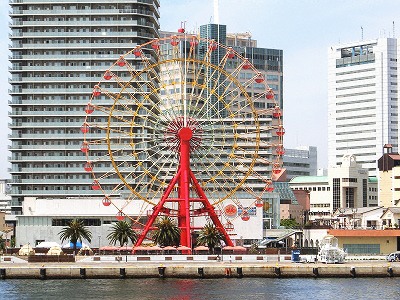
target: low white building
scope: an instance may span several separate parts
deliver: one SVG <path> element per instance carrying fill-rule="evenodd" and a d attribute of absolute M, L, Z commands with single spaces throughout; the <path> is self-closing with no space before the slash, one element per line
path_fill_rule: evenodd
<path fill-rule="evenodd" d="M 28 243 L 32 245 L 36 245 L 41 242 L 57 242 L 61 244 L 59 233 L 63 227 L 67 226 L 72 219 L 76 218 L 82 220 L 92 234 L 92 239 L 90 246 L 94 248 L 110 244 L 106 236 L 110 233 L 112 224 L 117 221 L 116 216 L 119 210 L 112 206 L 103 206 L 102 199 L 84 198 L 56 199 L 40 199 L 32 197 L 27 197 L 23 203 L 23 214 L 17 216 L 16 237 L 16 246 Z M 260 207 L 254 206 L 254 199 L 250 199 L 241 201 L 242 207 L 233 202 L 228 200 L 218 207 L 221 212 L 233 225 L 232 230 L 228 231 L 234 243 L 249 244 L 264 238 L 265 234 L 265 226 L 266 214 L 270 211 L 276 211 L 279 215 L 279 207 L 267 205 Z M 134 218 L 141 216 L 140 223 L 146 223 L 148 213 L 154 206 L 149 206 L 145 208 L 137 203 L 131 203 L 124 208 L 124 213 Z M 195 218 L 194 226 L 200 228 L 206 223 L 206 217 Z M 124 200 L 112 200 L 116 207 L 124 207 L 127 202 Z M 248 217 L 244 221 L 241 217 L 243 209 L 246 209 Z M 224 225 L 228 221 L 220 219 Z"/>
<path fill-rule="evenodd" d="M 12 214 L 11 213 L 11 197 L 8 192 L 8 184 L 7 180 L 4 179 L 0 179 L 0 212 L 4 212 L 8 215 Z"/>
<path fill-rule="evenodd" d="M 377 194 L 377 181 L 375 177 L 368 177 L 368 170 L 361 167 L 356 161 L 355 155 L 344 155 L 341 166 L 329 167 L 327 176 L 301 176 L 293 178 L 290 182 L 290 185 L 293 190 L 307 190 L 310 195 L 310 207 L 309 220 L 324 219 L 331 219 L 334 212 L 340 208 L 351 208 L 374 207 L 378 205 Z"/>

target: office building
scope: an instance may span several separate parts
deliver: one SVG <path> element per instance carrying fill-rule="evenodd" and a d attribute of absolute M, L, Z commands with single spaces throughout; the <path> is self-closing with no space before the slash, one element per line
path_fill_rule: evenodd
<path fill-rule="evenodd" d="M 338 165 L 344 154 L 354 154 L 362 167 L 368 169 L 370 176 L 376 176 L 377 160 L 383 154 L 383 145 L 391 143 L 394 152 L 398 152 L 398 131 L 399 127 L 398 108 L 398 41 L 394 38 L 381 38 L 377 39 L 336 45 L 329 48 L 328 73 L 328 161 L 330 166 Z"/>
<path fill-rule="evenodd" d="M 309 146 L 301 146 L 289 149 L 287 148 L 285 149 L 285 153 L 283 157 L 283 164 L 286 170 L 286 174 L 288 181 L 294 177 L 299 176 L 316 176 L 318 168 L 317 167 L 317 147 Z"/>
<path fill-rule="evenodd" d="M 361 167 L 356 160 L 356 157 L 352 155 L 344 155 L 340 165 L 328 168 L 328 176 L 302 176 L 294 177 L 290 182 L 290 186 L 295 192 L 300 190 L 309 192 L 310 204 L 309 220 L 321 220 L 330 221 L 333 213 L 340 209 L 348 208 L 349 209 L 355 209 L 366 207 L 374 207 L 378 206 L 377 189 L 378 184 L 376 178 L 368 176 L 368 170 Z"/>
<path fill-rule="evenodd" d="M 21 0 L 10 0 L 11 32 L 10 37 L 11 89 L 10 114 L 11 144 L 10 148 L 12 213 L 21 214 L 24 197 L 62 198 L 98 196 L 98 192 L 91 189 L 92 176 L 83 169 L 85 158 L 80 149 L 83 138 L 80 128 L 85 116 L 84 107 L 90 98 L 94 85 L 99 82 L 105 70 L 123 54 L 135 47 L 158 37 L 159 21 L 159 0 L 134 1 L 120 0 L 113 1 L 101 0 L 60 1 L 48 0 L 39 1 Z"/>

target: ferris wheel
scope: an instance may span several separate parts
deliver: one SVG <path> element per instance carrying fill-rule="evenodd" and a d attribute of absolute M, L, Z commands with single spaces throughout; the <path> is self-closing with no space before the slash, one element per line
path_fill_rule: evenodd
<path fill-rule="evenodd" d="M 145 239 L 157 216 L 166 215 L 177 218 L 181 233 L 181 245 L 190 246 L 192 233 L 196 228 L 194 218 L 204 217 L 215 224 L 224 233 L 227 245 L 232 245 L 229 235 L 234 219 L 249 220 L 248 205 L 242 205 L 243 199 L 250 200 L 255 207 L 266 207 L 268 194 L 273 190 L 272 176 L 282 171 L 281 157 L 284 153 L 283 142 L 284 129 L 281 121 L 282 113 L 274 91 L 266 84 L 263 73 L 258 71 L 243 55 L 231 48 L 214 41 L 187 34 L 182 30 L 179 34 L 154 40 L 136 47 L 122 56 L 104 72 L 102 79 L 94 86 L 91 98 L 85 108 L 86 116 L 81 129 L 85 137 L 80 150 L 86 154 L 85 170 L 93 175 L 92 189 L 103 193 L 103 205 L 113 207 L 118 220 L 131 219 L 137 228 L 142 226 L 137 246 Z M 132 216 L 127 212 L 132 205 L 140 212 Z M 241 210 L 233 213 L 228 209 L 233 205 Z"/>

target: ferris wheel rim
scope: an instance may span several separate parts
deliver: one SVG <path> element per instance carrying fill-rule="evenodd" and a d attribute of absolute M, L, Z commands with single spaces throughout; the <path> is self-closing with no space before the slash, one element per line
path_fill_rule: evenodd
<path fill-rule="evenodd" d="M 250 175 L 258 156 L 258 146 L 257 150 L 244 179 L 229 193 L 225 196 L 214 202 L 213 201 L 214 205 L 221 203 L 235 194 L 236 192 L 243 184 Z M 143 198 L 141 194 L 136 192 L 136 190 L 130 188 L 131 186 L 120 173 L 118 170 L 118 166 L 112 158 L 112 163 L 119 177 L 126 187 L 135 195 L 142 200 L 152 205 L 156 205 L 156 203 L 146 198 Z M 121 57 L 125 59 L 135 51 L 139 49 L 141 51 L 147 46 L 153 43 L 167 40 L 169 37 L 165 38 L 155 39 L 149 42 L 134 48 Z M 156 68 L 160 66 L 165 61 L 159 62 L 159 61 L 141 70 L 136 74 L 136 78 L 140 77 L 139 73 L 144 74 L 147 70 Z M 218 69 L 218 72 L 222 73 L 232 80 L 234 81 L 238 81 L 238 79 L 218 66 L 213 65 Z M 182 62 L 183 60 L 194 63 L 195 59 L 190 59 L 179 57 L 181 58 L 170 59 L 167 61 L 174 62 Z M 258 123 L 257 117 L 257 113 L 252 105 L 253 105 L 251 101 L 248 101 L 251 103 L 251 107 L 255 119 Z M 108 143 L 108 152 L 111 158 L 113 156 L 113 152 Z M 166 184 L 165 180 L 159 182 L 161 186 L 165 186 Z M 211 63 L 205 62 L 197 59 L 207 66 L 211 65 Z M 102 80 L 95 86 L 100 86 L 104 80 Z M 244 63 L 246 60 L 242 55 L 241 60 Z M 88 152 L 86 154 L 87 160 L 90 161 Z M 236 57 L 240 57 L 239 53 L 235 52 Z M 244 94 L 247 93 L 245 88 L 243 87 Z M 217 43 L 219 47 L 223 47 L 221 44 Z M 118 96 L 114 102 L 118 101 L 119 97 Z M 134 79 L 133 75 L 129 83 Z M 90 99 L 90 103 L 92 103 L 93 97 Z M 92 173 L 94 178 L 96 179 L 96 177 L 92 171 Z M 253 72 L 255 70 L 254 65 L 252 68 Z M 109 122 L 108 127 L 110 127 L 110 118 L 108 122 Z M 225 46 L 224 49 L 231 49 Z M 116 62 L 112 67 L 113 67 L 118 63 Z M 86 116 L 85 121 L 86 122 L 88 116 Z M 258 135 L 260 134 L 260 131 L 257 131 Z M 185 84 L 187 83 L 185 80 Z"/>

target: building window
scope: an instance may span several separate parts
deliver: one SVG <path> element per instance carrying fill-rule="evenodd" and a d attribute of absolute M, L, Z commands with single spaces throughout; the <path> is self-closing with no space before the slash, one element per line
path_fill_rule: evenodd
<path fill-rule="evenodd" d="M 52 226 L 68 226 L 72 220 L 73 219 L 52 219 Z M 101 220 L 99 219 L 78 219 L 83 221 L 84 226 L 101 226 Z"/>
<path fill-rule="evenodd" d="M 346 250 L 348 254 L 380 254 L 380 244 L 343 244 L 343 248 Z"/>
<path fill-rule="evenodd" d="M 346 207 L 349 208 L 353 208 L 354 206 L 354 188 L 347 188 L 345 189 L 346 201 Z"/>
<path fill-rule="evenodd" d="M 363 179 L 363 207 L 367 207 L 368 205 L 367 201 L 368 191 L 367 193 L 368 189 L 368 186 L 367 179 Z"/>
<path fill-rule="evenodd" d="M 333 209 L 334 211 L 340 207 L 340 178 L 333 178 Z"/>
<path fill-rule="evenodd" d="M 342 182 L 357 182 L 357 178 L 342 178 Z"/>

